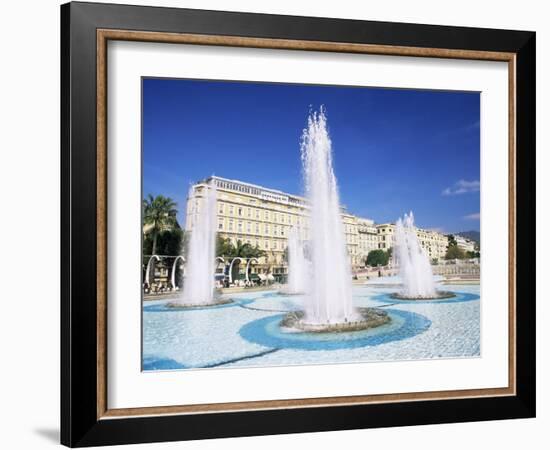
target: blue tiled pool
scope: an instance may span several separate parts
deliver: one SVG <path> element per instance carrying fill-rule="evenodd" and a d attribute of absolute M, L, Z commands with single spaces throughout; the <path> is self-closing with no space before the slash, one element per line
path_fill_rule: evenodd
<path fill-rule="evenodd" d="M 375 329 L 343 333 L 293 333 L 283 330 L 278 326 L 285 312 L 301 309 L 303 298 L 299 296 L 287 296 L 269 291 L 244 293 L 230 296 L 235 302 L 215 307 L 180 310 L 165 307 L 168 301 L 146 301 L 143 306 L 143 370 L 149 371 L 219 367 L 237 367 L 312 364 L 442 358 L 475 357 L 480 355 L 480 310 L 479 285 L 445 286 L 445 290 L 456 292 L 455 298 L 433 301 L 406 301 L 393 299 L 389 295 L 396 289 L 359 285 L 353 287 L 354 305 L 364 307 L 378 307 L 386 310 L 392 319 L 390 323 Z"/>

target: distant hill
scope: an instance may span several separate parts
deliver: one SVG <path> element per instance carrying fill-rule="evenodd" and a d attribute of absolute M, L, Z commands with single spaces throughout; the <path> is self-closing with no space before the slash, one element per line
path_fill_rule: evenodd
<path fill-rule="evenodd" d="M 463 231 L 454 233 L 455 235 L 459 235 L 466 238 L 475 241 L 479 246 L 480 242 L 480 232 L 475 230 L 471 230 L 469 231 Z"/>

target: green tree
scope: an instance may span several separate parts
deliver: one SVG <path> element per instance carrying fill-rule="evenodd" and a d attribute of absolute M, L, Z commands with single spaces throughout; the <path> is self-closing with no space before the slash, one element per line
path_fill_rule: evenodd
<path fill-rule="evenodd" d="M 454 236 L 455 235 L 450 234 L 448 236 L 447 234 L 448 242 L 447 249 L 452 246 L 457 246 L 457 242 Z"/>
<path fill-rule="evenodd" d="M 229 239 L 218 236 L 216 249 L 217 247 L 216 255 L 226 258 L 232 258 L 236 257 L 247 258 L 257 258 L 261 257 L 265 255 L 265 251 L 261 250 L 258 246 L 253 246 L 248 243 L 244 243 L 238 239 L 236 245 L 233 245 Z"/>
<path fill-rule="evenodd" d="M 236 247 L 236 256 L 244 258 L 258 258 L 264 256 L 266 253 L 257 246 L 253 246 L 248 243 L 243 243 L 238 239 Z"/>
<path fill-rule="evenodd" d="M 143 255 L 149 255 L 154 254 L 175 256 L 183 254 L 186 247 L 187 239 L 187 234 L 176 224 L 173 229 L 161 231 L 157 236 L 157 240 L 156 253 L 153 253 L 152 249 L 153 245 L 152 233 L 148 233 L 144 239 L 143 248 Z"/>
<path fill-rule="evenodd" d="M 305 241 L 302 245 L 303 245 L 303 254 L 305 259 L 309 261 L 311 261 L 312 256 L 310 243 L 309 241 Z M 283 261 L 287 262 L 288 264 L 289 260 L 289 250 L 287 245 L 283 253 Z"/>
<path fill-rule="evenodd" d="M 225 257 L 232 257 L 235 253 L 235 249 L 229 238 L 224 238 L 218 235 L 217 234 L 216 251 L 216 256 Z"/>
<path fill-rule="evenodd" d="M 288 246 L 286 247 L 285 248 L 283 254 L 283 261 L 287 263 L 289 262 L 289 250 Z"/>
<path fill-rule="evenodd" d="M 466 255 L 465 252 L 456 245 L 449 245 L 446 252 L 445 257 L 446 260 L 459 259 L 464 259 Z"/>
<path fill-rule="evenodd" d="M 152 242 L 151 249 L 151 254 L 156 254 L 159 234 L 163 231 L 168 229 L 172 229 L 176 224 L 177 205 L 175 201 L 170 198 L 159 195 L 154 198 L 150 193 L 147 198 L 143 200 L 143 217 L 145 232 L 146 236 L 150 236 Z"/>
<path fill-rule="evenodd" d="M 366 260 L 366 264 L 373 267 L 376 266 L 384 266 L 388 264 L 390 256 L 390 251 L 387 252 L 381 249 L 377 249 L 369 252 Z"/>

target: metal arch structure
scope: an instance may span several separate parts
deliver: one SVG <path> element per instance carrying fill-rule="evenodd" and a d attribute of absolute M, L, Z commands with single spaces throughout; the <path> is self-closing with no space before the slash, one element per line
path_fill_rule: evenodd
<path fill-rule="evenodd" d="M 221 263 L 223 268 L 222 271 L 223 275 L 225 276 L 225 273 L 226 261 L 222 256 L 219 256 L 215 257 L 215 271 L 216 275 L 218 273 L 217 271 L 220 265 Z"/>
<path fill-rule="evenodd" d="M 229 283 L 233 283 L 233 280 L 232 269 L 235 261 L 238 260 L 241 262 L 246 263 L 246 259 L 240 257 L 236 257 L 232 259 L 230 264 L 228 273 L 229 277 Z"/>
<path fill-rule="evenodd" d="M 248 259 L 245 272 L 245 278 L 247 282 L 250 282 L 249 275 L 249 269 L 250 265 L 254 260 L 257 265 L 259 262 L 259 260 L 257 258 L 253 257 Z"/>
<path fill-rule="evenodd" d="M 150 286 L 150 270 L 151 262 L 154 258 L 155 259 L 158 261 L 160 261 L 160 257 L 157 255 L 152 255 L 149 259 L 149 260 L 147 264 L 146 270 L 145 283 L 147 283 L 148 286 Z"/>
<path fill-rule="evenodd" d="M 171 279 L 172 289 L 175 289 L 176 287 L 175 277 L 177 261 L 181 259 L 184 264 L 186 262 L 185 258 L 181 255 L 178 255 L 175 259 L 173 263 L 172 268 Z"/>

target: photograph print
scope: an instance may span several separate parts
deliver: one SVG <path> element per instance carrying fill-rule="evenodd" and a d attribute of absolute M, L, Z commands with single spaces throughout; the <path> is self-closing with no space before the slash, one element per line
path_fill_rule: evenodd
<path fill-rule="evenodd" d="M 480 92 L 476 92 L 142 77 L 142 371 L 152 371 L 355 363 L 480 357 Z"/>

